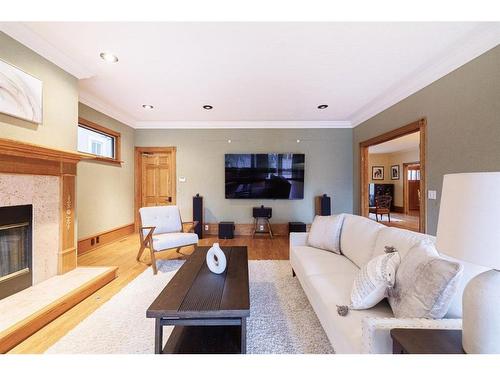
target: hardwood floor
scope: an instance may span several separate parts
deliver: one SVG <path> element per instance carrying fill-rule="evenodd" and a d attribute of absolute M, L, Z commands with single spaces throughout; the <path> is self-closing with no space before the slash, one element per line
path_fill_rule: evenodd
<path fill-rule="evenodd" d="M 74 327 L 117 293 L 126 285 L 145 270 L 148 266 L 145 262 L 149 262 L 149 256 L 146 251 L 141 263 L 135 260 L 139 245 L 139 236 L 134 234 L 98 249 L 83 254 L 78 257 L 78 266 L 118 266 L 117 278 L 41 329 L 13 349 L 8 353 L 42 353 L 56 342 Z M 211 237 L 200 240 L 199 246 L 207 246 L 219 241 L 221 246 L 231 245 L 248 246 L 248 256 L 250 260 L 265 259 L 289 259 L 289 253 L 288 236 L 276 236 L 272 239 L 264 237 L 239 236 L 233 239 L 222 240 L 215 237 Z M 156 254 L 158 259 L 176 259 L 180 257 L 174 250 Z M 193 251 L 193 247 L 181 249 L 183 253 L 189 254 Z"/>
<path fill-rule="evenodd" d="M 397 227 L 399 228 L 406 229 L 418 232 L 419 230 L 419 215 L 418 211 L 412 212 L 409 216 L 401 213 L 391 212 L 391 222 L 388 222 L 387 215 L 383 215 L 383 219 L 381 221 L 379 218 L 379 222 L 387 226 Z M 370 213 L 370 219 L 375 220 L 375 215 Z"/>

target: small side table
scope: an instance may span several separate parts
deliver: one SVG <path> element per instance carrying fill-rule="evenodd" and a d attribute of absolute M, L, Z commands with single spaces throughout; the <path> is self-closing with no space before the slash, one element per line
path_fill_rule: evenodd
<path fill-rule="evenodd" d="M 462 330 L 456 330 L 421 329 L 398 329 L 400 328 L 389 331 L 393 340 L 393 354 L 465 354 L 462 347 Z"/>

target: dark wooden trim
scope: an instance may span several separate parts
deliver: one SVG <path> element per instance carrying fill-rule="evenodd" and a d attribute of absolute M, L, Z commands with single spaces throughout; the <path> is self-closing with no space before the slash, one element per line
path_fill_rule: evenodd
<path fill-rule="evenodd" d="M 135 231 L 134 223 L 133 223 L 115 228 L 92 235 L 78 240 L 78 255 L 97 249 L 103 246 L 119 240 L 126 236 L 134 233 Z"/>
<path fill-rule="evenodd" d="M 359 162 L 360 184 L 359 191 L 360 213 L 363 216 L 368 216 L 369 212 L 368 201 L 368 147 L 392 140 L 411 133 L 420 132 L 420 143 L 419 147 L 421 172 L 420 189 L 422 196 L 420 211 L 419 226 L 419 232 L 426 233 L 426 205 L 427 201 L 426 178 L 426 147 L 427 143 L 426 132 L 427 122 L 425 117 L 404 126 L 390 131 L 359 143 Z"/>
<path fill-rule="evenodd" d="M 176 178 L 176 147 L 171 146 L 169 147 L 135 147 L 134 156 L 134 204 L 134 216 L 135 230 L 138 231 L 140 226 L 139 210 L 141 206 L 142 190 L 142 175 L 141 154 L 145 152 L 158 153 L 171 153 L 172 157 L 173 175 L 173 204 L 176 204 L 177 191 L 176 189 L 177 183 Z"/>
<path fill-rule="evenodd" d="M 109 163 L 121 166 L 122 161 L 121 158 L 121 133 L 108 128 L 93 122 L 85 119 L 86 118 L 78 117 L 78 124 L 95 131 L 111 136 L 115 139 L 114 146 L 114 158 L 102 157 L 91 154 L 87 154 L 94 156 L 91 160 Z"/>
<path fill-rule="evenodd" d="M 0 332 L 0 353 L 5 353 L 55 319 L 104 286 L 116 278 L 118 267 L 110 267 L 109 270 L 89 281 L 35 313 L 18 323 L 4 331 Z"/>
<path fill-rule="evenodd" d="M 398 213 L 404 213 L 404 207 L 398 206 L 394 206 L 392 211 Z"/>

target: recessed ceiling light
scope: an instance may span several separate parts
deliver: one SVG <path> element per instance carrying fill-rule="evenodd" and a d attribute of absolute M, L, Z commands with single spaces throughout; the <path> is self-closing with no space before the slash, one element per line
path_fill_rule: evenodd
<path fill-rule="evenodd" d="M 209 105 L 203 105 L 203 109 L 208 110 L 214 109 L 213 108 L 213 106 Z"/>
<path fill-rule="evenodd" d="M 151 110 L 155 107 L 153 106 L 148 104 L 144 104 L 141 106 L 145 109 Z"/>
<path fill-rule="evenodd" d="M 296 142 L 299 143 L 302 141 L 299 139 L 297 139 Z"/>
<path fill-rule="evenodd" d="M 227 142 L 230 143 L 233 141 L 230 139 L 228 139 Z"/>
<path fill-rule="evenodd" d="M 101 51 L 100 56 L 103 60 L 107 62 L 114 63 L 118 62 L 119 60 L 117 56 L 111 53 L 107 52 L 102 52 Z"/>
<path fill-rule="evenodd" d="M 316 108 L 320 109 L 324 109 L 328 108 L 328 105 L 324 104 L 320 105 Z"/>

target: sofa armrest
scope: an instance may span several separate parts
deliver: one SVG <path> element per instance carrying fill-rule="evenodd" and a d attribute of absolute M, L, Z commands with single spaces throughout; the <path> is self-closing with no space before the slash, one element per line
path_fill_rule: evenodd
<path fill-rule="evenodd" d="M 408 319 L 386 318 L 375 318 L 367 317 L 362 320 L 362 347 L 363 353 L 378 354 L 392 354 L 393 350 L 393 341 L 390 335 L 390 330 L 396 328 L 432 329 L 462 329 L 462 319 L 434 319 L 412 318 Z"/>
<path fill-rule="evenodd" d="M 290 246 L 290 247 L 295 246 L 303 246 L 307 245 L 307 239 L 308 233 L 306 232 L 290 232 L 289 236 L 290 242 L 289 240 Z"/>

